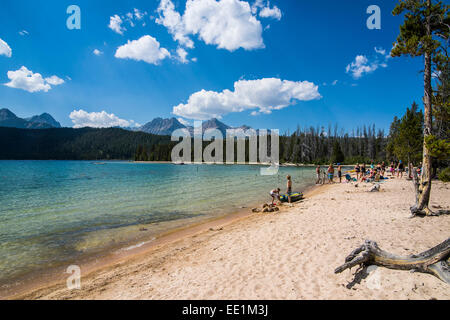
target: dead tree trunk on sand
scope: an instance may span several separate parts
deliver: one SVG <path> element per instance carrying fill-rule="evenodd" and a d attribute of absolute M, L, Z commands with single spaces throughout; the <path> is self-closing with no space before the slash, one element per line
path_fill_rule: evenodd
<path fill-rule="evenodd" d="M 413 167 L 412 172 L 413 182 L 415 190 L 415 199 L 416 197 L 415 205 L 411 207 L 410 208 L 411 213 L 411 217 L 420 216 L 437 216 L 441 215 L 448 214 L 450 213 L 449 210 L 440 210 L 436 212 L 435 212 L 428 208 L 428 206 L 427 206 L 422 209 L 420 204 L 421 198 L 422 189 L 421 188 L 421 179 L 418 178 L 417 170 Z"/>
<path fill-rule="evenodd" d="M 364 266 L 374 265 L 386 267 L 391 269 L 408 270 L 412 270 L 418 272 L 431 274 L 443 281 L 450 284 L 450 237 L 440 244 L 426 251 L 416 255 L 404 256 L 400 256 L 394 255 L 380 249 L 375 241 L 366 240 L 364 244 L 353 251 L 345 260 L 344 264 L 335 269 L 335 273 L 340 273 L 357 265 L 366 265 Z"/>

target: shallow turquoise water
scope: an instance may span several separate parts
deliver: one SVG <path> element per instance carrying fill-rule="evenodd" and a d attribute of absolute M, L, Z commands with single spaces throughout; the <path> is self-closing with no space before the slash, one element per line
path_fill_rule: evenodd
<path fill-rule="evenodd" d="M 31 272 L 57 265 L 76 261 L 85 255 L 100 252 L 111 246 L 125 245 L 140 237 L 139 227 L 143 225 L 149 230 L 159 231 L 201 219 L 223 214 L 262 200 L 269 200 L 268 191 L 278 186 L 284 191 L 286 174 L 292 174 L 295 191 L 300 191 L 313 182 L 314 168 L 281 168 L 277 176 L 260 176 L 259 166 L 241 165 L 197 165 L 145 164 L 125 162 L 106 162 L 102 165 L 86 161 L 0 161 L 0 283 Z"/>

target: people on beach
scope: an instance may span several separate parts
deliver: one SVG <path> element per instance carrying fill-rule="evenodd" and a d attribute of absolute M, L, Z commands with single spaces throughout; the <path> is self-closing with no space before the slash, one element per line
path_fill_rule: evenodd
<path fill-rule="evenodd" d="M 339 183 L 343 182 L 342 181 L 342 166 L 339 162 L 338 165 L 338 173 Z"/>
<path fill-rule="evenodd" d="M 384 161 L 382 161 L 381 168 L 381 175 L 384 176 L 386 171 L 386 165 Z"/>
<path fill-rule="evenodd" d="M 320 184 L 321 178 L 321 169 L 320 165 L 317 165 L 316 170 L 316 184 Z"/>
<path fill-rule="evenodd" d="M 356 173 L 356 179 L 359 180 L 360 173 L 361 169 L 359 163 L 357 163 L 355 167 L 354 168 L 354 169 Z"/>
<path fill-rule="evenodd" d="M 377 175 L 377 170 L 375 169 L 370 169 L 368 174 L 361 177 L 361 182 L 368 182 L 375 181 L 377 176 L 378 176 L 378 181 L 380 180 L 379 175 Z"/>
<path fill-rule="evenodd" d="M 275 188 L 277 189 L 274 189 L 270 191 L 270 195 L 272 198 L 272 206 L 274 203 L 275 199 L 277 199 L 279 203 L 280 201 L 281 203 L 280 194 L 280 188 Z"/>
<path fill-rule="evenodd" d="M 366 174 L 366 166 L 364 162 L 361 166 L 361 178 L 365 176 Z"/>
<path fill-rule="evenodd" d="M 395 165 L 393 161 L 391 161 L 390 167 L 390 171 L 392 178 L 395 174 Z"/>
<path fill-rule="evenodd" d="M 399 174 L 401 179 L 403 177 L 403 173 L 405 169 L 402 160 L 400 160 L 397 168 L 398 172 L 397 170 L 397 179 L 399 176 Z"/>
<path fill-rule="evenodd" d="M 334 173 L 334 169 L 333 164 L 330 163 L 330 164 L 327 171 L 328 175 L 328 181 L 329 183 L 333 183 Z"/>
<path fill-rule="evenodd" d="M 290 196 L 292 193 L 292 183 L 291 176 L 289 175 L 287 175 L 287 190 L 288 202 L 291 203 L 291 196 Z"/>
<path fill-rule="evenodd" d="M 376 172 L 380 174 L 381 174 L 382 170 L 382 168 L 381 163 L 378 163 L 375 168 Z"/>

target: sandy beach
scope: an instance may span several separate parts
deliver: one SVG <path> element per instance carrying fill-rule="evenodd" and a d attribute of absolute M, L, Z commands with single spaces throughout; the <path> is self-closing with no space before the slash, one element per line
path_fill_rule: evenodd
<path fill-rule="evenodd" d="M 449 237 L 450 225 L 450 215 L 445 216 L 410 219 L 409 207 L 414 203 L 413 183 L 404 179 L 391 179 L 382 183 L 380 192 L 368 192 L 372 184 L 360 183 L 359 187 L 345 183 L 320 186 L 307 194 L 306 199 L 290 207 L 284 206 L 278 213 L 257 213 L 208 225 L 138 254 L 132 257 L 82 276 L 80 290 L 68 290 L 64 282 L 29 292 L 23 295 L 9 298 L 30 299 L 450 299 L 450 286 L 431 275 L 372 267 L 369 273 L 354 275 L 357 268 L 334 275 L 334 269 L 343 263 L 346 256 L 367 239 L 375 240 L 382 249 L 400 255 L 408 255 L 421 252 L 435 246 Z M 431 208 L 450 209 L 450 192 L 448 184 L 433 182 Z"/>

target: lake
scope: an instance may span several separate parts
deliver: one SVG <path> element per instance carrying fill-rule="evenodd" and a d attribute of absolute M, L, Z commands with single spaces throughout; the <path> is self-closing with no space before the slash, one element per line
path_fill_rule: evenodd
<path fill-rule="evenodd" d="M 252 205 L 270 200 L 269 191 L 279 186 L 285 192 L 286 175 L 291 174 L 295 191 L 301 191 L 314 183 L 314 167 L 280 167 L 278 174 L 271 176 L 260 176 L 260 165 L 179 165 L 154 163 L 70 161 L 0 161 L 0 283 L 6 283 L 37 271 L 61 265 L 68 265 L 88 255 L 97 255 L 110 249 L 125 248 L 144 240 L 149 241 L 161 233 L 197 222 L 234 212 L 244 207 L 250 210 Z"/>

